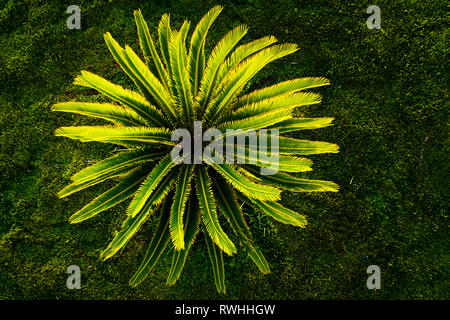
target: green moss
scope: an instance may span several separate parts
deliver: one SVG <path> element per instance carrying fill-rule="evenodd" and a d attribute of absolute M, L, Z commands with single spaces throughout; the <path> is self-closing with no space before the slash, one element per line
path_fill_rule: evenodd
<path fill-rule="evenodd" d="M 178 283 L 171 288 L 164 285 L 171 256 L 167 253 L 148 279 L 138 288 L 128 287 L 128 281 L 140 263 L 155 227 L 155 221 L 149 221 L 122 253 L 110 261 L 101 262 L 98 256 L 120 226 L 126 203 L 82 224 L 70 225 L 67 218 L 107 186 L 100 186 L 60 200 L 55 195 L 67 182 L 70 175 L 93 161 L 105 158 L 115 147 L 92 143 L 85 144 L 53 136 L 53 130 L 62 125 L 95 123 L 84 117 L 52 113 L 49 108 L 54 102 L 71 100 L 104 101 L 95 92 L 71 85 L 79 70 L 86 69 L 126 86 L 133 86 L 114 62 L 103 42 L 102 34 L 108 30 L 121 42 L 138 48 L 132 11 L 140 7 L 153 31 L 163 12 L 171 12 L 173 24 L 178 27 L 184 17 L 195 22 L 214 4 L 195 1 L 165 2 L 161 5 L 148 1 L 77 1 L 82 9 L 82 30 L 68 30 L 65 25 L 67 3 L 53 4 L 35 0 L 9 1 L 0 3 L 0 209 L 0 298 L 11 299 L 123 299 L 209 299 L 226 298 L 323 299 L 330 298 L 363 299 L 449 299 L 448 269 L 449 251 L 447 217 L 449 192 L 448 185 L 448 66 L 449 54 L 445 27 L 446 5 L 445 1 L 379 1 L 382 17 L 382 30 L 366 29 L 366 4 L 337 1 L 226 1 L 224 10 L 212 30 L 209 43 L 215 43 L 231 27 L 244 22 L 251 27 L 246 41 L 273 34 L 282 42 L 294 42 L 300 45 L 300 51 L 267 67 L 252 82 L 251 89 L 300 76 L 327 76 L 333 86 L 321 89 L 324 103 L 301 110 L 305 116 L 335 116 L 335 126 L 296 135 L 310 139 L 334 142 L 342 146 L 339 154 L 315 156 L 314 171 L 305 176 L 333 180 L 342 187 L 338 194 L 284 194 L 283 204 L 307 215 L 310 222 L 305 230 L 276 223 L 265 217 L 249 214 L 248 219 L 257 243 L 262 248 L 271 266 L 272 273 L 264 277 L 243 253 L 226 258 L 227 294 L 223 297 L 216 293 L 203 239 L 199 236 Z M 382 273 L 382 289 L 374 292 L 366 288 L 366 268 L 371 264 L 380 265 Z M 68 290 L 66 268 L 74 263 L 82 269 L 82 290 Z"/>

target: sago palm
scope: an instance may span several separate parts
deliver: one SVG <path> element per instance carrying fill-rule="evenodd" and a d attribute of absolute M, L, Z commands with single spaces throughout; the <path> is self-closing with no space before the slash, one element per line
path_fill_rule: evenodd
<path fill-rule="evenodd" d="M 60 127 L 55 134 L 86 142 L 93 141 L 116 144 L 125 147 L 125 151 L 86 168 L 71 177 L 72 183 L 58 193 L 60 198 L 110 179 L 116 179 L 118 183 L 68 218 L 71 223 L 79 223 L 131 197 L 126 218 L 120 230 L 100 256 L 105 260 L 117 253 L 151 216 L 160 220 L 140 267 L 130 281 L 133 286 L 140 284 L 155 266 L 160 256 L 168 246 L 173 246 L 173 258 L 167 281 L 172 286 L 179 278 L 189 250 L 201 229 L 209 252 L 216 286 L 219 292 L 225 292 L 223 252 L 230 256 L 236 252 L 236 246 L 222 228 L 218 218 L 224 216 L 234 233 L 234 242 L 239 243 L 263 273 L 269 273 L 269 266 L 261 251 L 254 242 L 242 210 L 243 204 L 280 222 L 302 227 L 307 224 L 305 217 L 283 206 L 278 202 L 282 189 L 296 192 L 337 191 L 339 186 L 329 181 L 301 179 L 291 173 L 310 171 L 312 162 L 297 155 L 305 155 L 338 152 L 338 146 L 330 143 L 297 139 L 282 135 L 297 130 L 321 128 L 331 125 L 333 118 L 297 118 L 292 116 L 293 109 L 300 106 L 320 103 L 320 95 L 303 90 L 330 84 L 326 78 L 302 78 L 283 82 L 242 95 L 253 76 L 266 65 L 298 50 L 295 44 L 274 44 L 276 39 L 270 36 L 237 46 L 248 29 L 242 24 L 225 35 L 213 49 L 207 60 L 205 56 L 205 41 L 208 30 L 223 8 L 216 6 L 203 17 L 194 30 L 187 51 L 186 40 L 190 23 L 186 20 L 178 31 L 171 29 L 169 14 L 163 15 L 158 27 L 158 49 L 139 9 L 134 13 L 143 60 L 129 46 L 121 47 L 108 32 L 104 36 L 107 46 L 117 62 L 139 89 L 139 93 L 124 88 L 85 70 L 74 80 L 75 84 L 94 89 L 112 99 L 118 104 L 105 103 L 63 102 L 53 106 L 54 111 L 70 112 L 105 119 L 113 124 L 106 126 Z M 267 129 L 278 129 L 278 173 L 267 175 L 259 171 L 266 166 L 261 149 L 251 157 L 248 146 L 244 157 L 249 161 L 242 164 L 219 163 L 207 159 L 198 165 L 172 160 L 171 153 L 176 143 L 170 138 L 173 131 L 182 127 L 192 132 L 194 121 L 203 121 L 203 129 L 216 128 L 224 132 L 228 129 L 254 130 Z"/>

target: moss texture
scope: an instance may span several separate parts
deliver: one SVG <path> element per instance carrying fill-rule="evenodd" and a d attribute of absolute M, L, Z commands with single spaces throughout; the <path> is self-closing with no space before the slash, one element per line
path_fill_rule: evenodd
<path fill-rule="evenodd" d="M 210 32 L 208 44 L 216 43 L 227 30 L 241 23 L 251 26 L 245 41 L 272 34 L 282 42 L 296 42 L 302 50 L 268 66 L 252 81 L 251 89 L 302 76 L 326 76 L 333 85 L 316 91 L 323 93 L 323 103 L 303 108 L 301 112 L 307 116 L 335 116 L 335 126 L 296 134 L 308 139 L 335 142 L 342 148 L 339 154 L 314 156 L 314 171 L 306 177 L 333 180 L 342 187 L 338 194 L 284 194 L 283 204 L 307 215 L 310 223 L 305 230 L 279 224 L 263 216 L 249 215 L 248 219 L 256 239 L 271 266 L 272 273 L 264 277 L 242 252 L 225 260 L 227 295 L 217 295 L 203 238 L 198 238 L 179 281 L 173 288 L 165 286 L 171 256 L 166 254 L 146 281 L 137 288 L 128 287 L 128 281 L 140 263 L 155 227 L 151 219 L 121 253 L 107 262 L 100 262 L 99 253 L 109 243 L 124 217 L 126 203 L 81 224 L 69 225 L 67 218 L 108 185 L 97 186 L 59 201 L 55 194 L 66 184 L 71 174 L 113 152 L 114 147 L 97 143 L 81 143 L 52 135 L 55 129 L 63 125 L 95 124 L 95 120 L 79 116 L 50 112 L 50 105 L 60 101 L 107 101 L 94 91 L 71 85 L 79 70 L 86 69 L 125 86 L 133 86 L 110 55 L 103 41 L 103 32 L 110 31 L 117 40 L 139 49 L 132 10 L 141 8 L 150 28 L 155 29 L 163 12 L 170 12 L 176 28 L 184 18 L 196 22 L 216 1 L 75 1 L 81 8 L 82 30 L 68 30 L 66 9 L 73 1 L 9 0 L 0 2 L 0 298 L 7 299 L 395 299 L 449 299 L 449 257 L 448 225 L 449 173 L 448 120 L 449 116 L 448 73 L 449 49 L 448 14 L 445 1 L 376 1 L 381 10 L 382 30 L 369 30 L 366 25 L 368 3 L 359 1 L 224 1 L 224 10 Z M 66 268 L 74 263 L 82 269 L 82 290 L 68 290 Z M 372 264 L 380 265 L 382 275 L 382 290 L 368 290 L 366 268 Z"/>

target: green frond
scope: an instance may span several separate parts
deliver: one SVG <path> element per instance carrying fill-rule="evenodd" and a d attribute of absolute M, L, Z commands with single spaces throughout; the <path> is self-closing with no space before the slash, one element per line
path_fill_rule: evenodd
<path fill-rule="evenodd" d="M 236 201 L 236 196 L 232 188 L 226 183 L 216 183 L 214 184 L 217 197 L 217 202 L 219 209 L 227 219 L 234 232 L 240 239 L 241 244 L 249 256 L 255 263 L 262 273 L 266 274 L 270 272 L 269 266 L 264 256 L 258 247 L 253 244 L 253 240 L 251 238 L 251 233 L 245 221 L 243 213 L 240 207 Z"/>
<path fill-rule="evenodd" d="M 278 221 L 283 223 L 301 227 L 305 227 L 307 223 L 306 217 L 297 213 L 292 210 L 287 208 L 276 202 L 272 201 L 262 201 L 255 199 L 251 199 L 256 206 L 263 212 Z"/>
<path fill-rule="evenodd" d="M 321 95 L 309 92 L 305 93 L 301 93 L 295 93 L 287 95 L 278 96 L 261 100 L 244 106 L 236 110 L 229 112 L 227 116 L 219 120 L 219 122 L 242 119 L 248 117 L 261 116 L 266 113 L 270 114 L 274 112 L 283 112 L 289 113 L 296 107 L 307 105 L 316 104 L 321 102 Z"/>
<path fill-rule="evenodd" d="M 162 184 L 162 182 L 166 176 L 170 173 L 175 166 L 175 164 L 171 159 L 170 155 L 167 155 L 153 168 L 145 180 L 141 185 L 139 189 L 130 204 L 128 208 L 128 215 L 132 217 L 139 213 L 152 196 L 158 190 L 157 186 Z"/>
<path fill-rule="evenodd" d="M 269 127 L 271 129 L 278 129 L 280 134 L 300 130 L 310 129 L 314 129 L 326 127 L 333 125 L 332 122 L 335 119 L 331 117 L 325 117 L 321 118 L 294 118 L 285 120 L 278 123 Z"/>
<path fill-rule="evenodd" d="M 199 89 L 201 78 L 203 74 L 205 66 L 205 58 L 204 49 L 206 38 L 208 31 L 215 20 L 222 10 L 222 6 L 216 6 L 211 9 L 208 12 L 200 21 L 197 25 L 191 37 L 189 53 L 188 60 L 188 71 L 190 78 L 192 86 L 192 91 L 194 98 L 197 94 Z"/>
<path fill-rule="evenodd" d="M 249 197 L 264 200 L 280 200 L 280 190 L 276 188 L 269 186 L 255 183 L 250 180 L 244 176 L 231 165 L 227 164 L 218 164 L 213 162 L 209 162 L 209 166 L 210 165 L 234 187 L 245 195 Z M 204 160 L 208 161 L 207 159 Z"/>
<path fill-rule="evenodd" d="M 226 293 L 224 265 L 222 252 L 219 247 L 215 245 L 206 231 L 202 231 L 204 232 L 211 263 L 212 264 L 213 272 L 216 288 L 219 293 Z"/>
<path fill-rule="evenodd" d="M 238 236 L 242 237 L 245 239 L 251 239 L 251 233 L 249 228 L 245 221 L 243 213 L 239 205 L 236 200 L 237 197 L 232 188 L 228 183 L 220 181 L 215 181 L 214 186 L 215 194 L 217 195 L 216 199 L 219 210 L 226 218 L 232 228 L 233 232 Z"/>
<path fill-rule="evenodd" d="M 51 108 L 52 111 L 75 113 L 88 116 L 105 119 L 114 123 L 127 126 L 146 126 L 146 120 L 130 109 L 125 108 L 121 106 L 108 103 L 99 103 L 77 102 L 63 102 L 55 104 Z"/>
<path fill-rule="evenodd" d="M 123 104 L 125 106 L 136 112 L 140 116 L 151 124 L 158 126 L 166 126 L 166 121 L 161 112 L 149 103 L 144 97 L 137 93 L 124 88 L 118 85 L 114 84 L 103 78 L 90 72 L 82 70 L 80 75 L 75 78 L 74 84 L 95 89 L 112 99 Z"/>
<path fill-rule="evenodd" d="M 255 115 L 238 120 L 231 120 L 217 125 L 217 129 L 221 130 L 223 132 L 229 129 L 233 129 L 237 130 L 239 129 L 244 130 L 257 130 L 269 127 L 274 125 L 278 123 L 291 118 L 291 110 L 283 110 L 262 114 L 255 113 Z M 224 136 L 229 136 L 229 134 L 225 134 Z"/>
<path fill-rule="evenodd" d="M 143 260 L 141 264 L 136 272 L 130 280 L 129 283 L 132 286 L 136 286 L 145 280 L 145 279 L 154 267 L 170 241 L 169 220 L 169 205 L 170 201 L 166 198 L 160 209 L 160 217 L 157 229 L 154 234 Z"/>
<path fill-rule="evenodd" d="M 85 168 L 80 171 L 72 176 L 71 179 L 72 181 L 80 183 L 92 180 L 110 172 L 117 171 L 127 167 L 134 166 L 149 161 L 153 161 L 166 154 L 162 152 L 149 152 L 149 150 L 143 149 L 138 149 L 127 152 L 122 152 L 93 165 Z"/>
<path fill-rule="evenodd" d="M 300 140 L 298 139 L 283 137 L 279 137 L 279 154 L 287 154 L 308 155 L 312 154 L 333 153 L 338 153 L 339 149 L 338 145 L 331 143 L 319 141 Z"/>
<path fill-rule="evenodd" d="M 288 174 L 283 173 L 279 172 L 273 175 L 261 175 L 259 169 L 255 166 L 245 166 L 245 170 L 247 170 L 263 183 L 271 185 L 287 190 L 297 192 L 323 192 L 327 191 L 336 192 L 339 190 L 339 186 L 331 181 L 316 180 L 304 179 L 295 177 Z"/>
<path fill-rule="evenodd" d="M 256 90 L 239 98 L 235 106 L 235 110 L 236 109 L 245 105 L 257 102 L 265 99 L 272 98 L 276 96 L 295 93 L 299 91 L 322 86 L 329 85 L 330 83 L 328 79 L 321 77 L 305 77 L 297 79 L 285 81 L 271 86 Z"/>
<path fill-rule="evenodd" d="M 93 217 L 99 213 L 108 209 L 132 196 L 138 189 L 140 184 L 145 179 L 145 174 L 141 168 L 137 168 L 125 176 L 122 181 L 93 200 L 71 216 L 69 219 L 70 223 L 78 223 Z"/>
<path fill-rule="evenodd" d="M 223 81 L 223 85 L 218 90 L 220 93 L 209 103 L 205 113 L 206 118 L 213 121 L 230 107 L 231 103 L 240 93 L 249 80 L 267 64 L 277 59 L 281 58 L 298 50 L 297 45 L 293 44 L 284 44 L 280 45 L 274 45 L 262 50 L 248 58 L 231 70 Z"/>
<path fill-rule="evenodd" d="M 190 124 L 194 118 L 193 98 L 191 88 L 188 71 L 186 67 L 183 63 L 184 56 L 186 52 L 183 32 L 179 32 L 174 37 L 170 44 L 170 60 L 175 86 L 178 94 L 177 97 L 177 102 L 181 108 L 184 123 Z"/>
<path fill-rule="evenodd" d="M 240 25 L 232 30 L 224 36 L 214 48 L 208 59 L 207 64 L 202 79 L 199 93 L 197 97 L 197 102 L 199 105 L 199 113 L 202 114 L 206 107 L 215 88 L 220 67 L 226 57 L 247 32 L 248 28 L 244 25 Z"/>
<path fill-rule="evenodd" d="M 95 179 L 91 179 L 83 182 L 76 181 L 68 185 L 58 192 L 58 197 L 63 198 L 69 195 L 100 183 L 107 180 L 125 175 L 132 171 L 134 168 L 133 166 L 131 167 L 122 168 L 115 170 L 109 172 L 96 177 Z"/>
<path fill-rule="evenodd" d="M 311 164 L 312 166 L 312 161 L 310 159 L 297 157 L 293 156 L 272 156 L 270 159 L 267 152 L 260 151 L 252 153 L 247 147 L 244 154 L 244 149 L 237 149 L 234 155 L 237 163 L 244 164 L 253 164 L 265 168 L 271 168 L 275 167 L 278 171 L 293 172 L 303 172 L 312 171 Z"/>
<path fill-rule="evenodd" d="M 218 154 L 221 158 L 223 162 L 229 163 L 231 162 L 241 164 L 253 164 L 264 168 L 275 167 L 278 171 L 295 172 L 302 172 L 311 171 L 312 161 L 306 158 L 289 155 L 272 154 L 276 152 L 269 147 L 265 150 L 261 148 L 261 141 L 255 141 L 249 140 L 244 147 L 238 144 L 239 140 L 235 139 L 230 143 L 227 138 L 224 144 L 223 154 Z M 239 139 L 241 136 L 246 139 L 247 137 L 245 131 L 244 133 L 235 135 L 235 138 Z M 254 135 L 259 139 L 267 136 L 260 134 L 261 135 Z M 231 148 L 231 154 L 227 149 Z M 234 158 L 229 158 L 230 154 Z M 223 139 L 222 137 L 217 139 Z"/>
<path fill-rule="evenodd" d="M 116 60 L 122 68 L 133 81 L 149 102 L 155 102 L 161 108 L 172 123 L 176 123 L 176 115 L 172 105 L 170 95 L 163 85 L 148 68 L 145 64 L 130 47 L 126 45 L 124 50 L 113 38 L 110 33 L 105 33 L 105 41 Z"/>
<path fill-rule="evenodd" d="M 186 47 L 186 42 L 187 36 L 190 26 L 190 21 L 186 20 L 185 20 L 182 25 L 178 33 L 179 33 L 182 45 L 181 48 L 181 66 L 182 64 L 185 69 L 187 69 L 187 61 L 188 57 Z M 169 51 L 170 49 L 171 43 L 176 40 L 176 39 L 175 35 L 179 35 L 177 34 L 173 34 L 172 37 L 171 42 L 169 45 Z"/>
<path fill-rule="evenodd" d="M 261 250 L 250 241 L 243 241 L 242 244 L 243 248 L 244 248 L 248 255 L 253 261 L 259 269 L 263 274 L 267 274 L 270 273 L 270 268 L 268 263 L 261 251 Z"/>
<path fill-rule="evenodd" d="M 335 144 L 326 142 L 319 141 L 315 141 L 303 140 L 279 136 L 278 135 L 264 134 L 260 132 L 258 135 L 258 139 L 266 139 L 268 146 L 273 145 L 272 139 L 278 139 L 278 153 L 281 155 L 305 155 L 327 153 L 339 153 L 339 146 Z M 259 146 L 252 143 L 248 143 L 248 148 L 255 151 L 259 151 Z"/>
<path fill-rule="evenodd" d="M 147 67 L 128 45 L 123 49 L 112 36 L 108 31 L 104 36 L 105 42 L 113 56 L 121 67 L 133 81 L 140 91 L 149 102 L 155 101 L 162 108 L 166 107 L 170 102 L 169 94 L 164 95 L 165 91 L 164 87 L 154 75 L 150 71 Z M 164 100 L 165 97 L 168 101 Z"/>
<path fill-rule="evenodd" d="M 144 19 L 140 9 L 134 11 L 135 22 L 136 22 L 140 45 L 144 55 L 146 63 L 149 68 L 153 67 L 154 71 L 153 73 L 158 75 L 161 82 L 167 91 L 169 90 L 167 82 L 168 75 L 157 52 L 153 41 L 146 22 Z"/>
<path fill-rule="evenodd" d="M 221 66 L 219 71 L 218 78 L 218 83 L 217 88 L 221 87 L 222 81 L 230 71 L 245 59 L 255 53 L 267 47 L 276 42 L 278 42 L 276 38 L 272 36 L 261 38 L 239 46 L 235 50 L 226 60 Z"/>
<path fill-rule="evenodd" d="M 148 68 L 145 64 L 129 46 L 125 46 L 125 50 L 123 51 L 123 55 L 126 60 L 128 64 L 131 68 L 133 73 L 138 77 L 145 89 L 146 95 L 147 100 L 151 101 L 155 101 L 173 125 L 177 122 L 177 117 L 175 109 L 172 103 L 170 94 L 165 88 L 162 84 L 153 74 Z"/>
<path fill-rule="evenodd" d="M 169 46 L 171 39 L 172 35 L 172 31 L 170 25 L 170 15 L 165 13 L 162 17 L 158 26 L 158 30 L 160 49 L 162 57 L 166 67 L 168 79 L 169 89 L 173 94 L 173 85 L 172 72 L 170 62 L 170 53 Z"/>
<path fill-rule="evenodd" d="M 197 167 L 195 171 L 195 178 L 197 195 L 202 215 L 202 220 L 205 226 L 207 232 L 216 245 L 222 250 L 229 255 L 231 255 L 236 252 L 236 248 L 229 238 L 222 229 L 218 220 L 214 196 L 211 187 L 211 183 L 205 168 Z"/>
<path fill-rule="evenodd" d="M 172 286 L 179 279 L 180 275 L 185 263 L 186 259 L 188 253 L 190 248 L 194 242 L 196 235 L 198 234 L 200 222 L 200 212 L 197 203 L 194 198 L 190 198 L 189 204 L 187 205 L 186 212 L 184 219 L 184 236 L 185 248 L 179 251 L 175 250 L 173 254 L 171 267 L 169 273 L 167 280 L 167 285 Z"/>
<path fill-rule="evenodd" d="M 153 214 L 170 191 L 173 182 L 176 177 L 173 171 L 165 177 L 161 183 L 146 200 L 145 204 L 141 208 L 135 215 L 128 215 L 122 226 L 121 230 L 116 235 L 112 241 L 105 250 L 101 253 L 100 257 L 105 260 L 111 257 L 127 244 L 131 237 L 136 233 L 151 214 Z"/>
<path fill-rule="evenodd" d="M 112 143 L 127 146 L 148 146 L 151 144 L 155 144 L 165 146 L 172 146 L 176 144 L 171 141 L 171 135 L 167 129 L 163 128 L 139 127 L 111 126 L 78 126 L 74 127 L 60 127 L 55 132 L 55 136 L 64 136 L 72 139 L 76 139 L 85 142 L 95 141 L 105 143 Z"/>
<path fill-rule="evenodd" d="M 187 200 L 191 189 L 191 179 L 193 175 L 193 166 L 189 165 L 184 165 L 180 172 L 176 186 L 173 202 L 171 209 L 170 222 L 170 229 L 172 241 L 174 245 L 175 250 L 179 251 L 185 248 L 184 237 L 185 239 L 183 221 L 183 217 Z"/>

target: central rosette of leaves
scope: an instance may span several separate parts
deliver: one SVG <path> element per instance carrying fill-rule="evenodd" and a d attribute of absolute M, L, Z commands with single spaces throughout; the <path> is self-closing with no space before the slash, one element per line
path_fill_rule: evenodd
<path fill-rule="evenodd" d="M 100 255 L 107 260 L 124 247 L 147 219 L 160 219 L 142 263 L 130 283 L 135 286 L 144 280 L 168 245 L 173 246 L 173 258 L 167 282 L 171 286 L 180 276 L 189 250 L 199 231 L 203 231 L 211 260 L 216 287 L 219 292 L 225 292 L 223 252 L 231 256 L 237 251 L 235 243 L 239 243 L 263 273 L 269 272 L 269 266 L 261 251 L 254 243 L 242 209 L 243 203 L 280 222 L 302 227 L 306 225 L 306 217 L 278 203 L 282 190 L 297 192 L 337 191 L 338 186 L 332 182 L 299 178 L 296 173 L 311 171 L 312 161 L 301 156 L 339 151 L 335 144 L 297 139 L 291 133 L 298 130 L 322 128 L 331 125 L 333 118 L 295 118 L 293 110 L 297 107 L 321 102 L 320 95 L 303 90 L 330 84 L 326 78 L 302 78 L 286 81 L 248 93 L 244 91 L 254 75 L 270 62 L 296 52 L 296 44 L 277 45 L 275 37 L 267 37 L 236 46 L 247 32 L 247 27 L 241 24 L 225 35 L 212 50 L 207 60 L 204 48 L 208 31 L 222 9 L 219 5 L 211 9 L 199 22 L 190 38 L 189 50 L 186 45 L 190 23 L 186 20 L 178 31 L 171 28 L 169 14 L 163 15 L 158 27 L 158 40 L 156 46 L 140 11 L 134 12 L 143 60 L 129 46 L 121 47 L 109 33 L 105 33 L 105 41 L 115 60 L 132 80 L 139 92 L 124 88 L 88 71 L 83 71 L 75 80 L 75 84 L 94 89 L 112 99 L 114 103 L 63 102 L 53 106 L 53 110 L 97 117 L 110 121 L 111 125 L 95 126 L 60 127 L 55 134 L 86 142 L 95 141 L 123 146 L 126 150 L 74 174 L 69 185 L 59 192 L 60 198 L 110 179 L 118 180 L 117 184 L 93 200 L 70 217 L 70 223 L 78 223 L 94 216 L 131 197 L 124 223 L 109 245 Z M 278 151 L 276 155 L 277 171 L 270 175 L 261 174 L 261 170 L 272 165 L 267 159 L 268 151 L 251 144 L 245 145 L 243 154 L 234 147 L 232 157 L 244 163 L 223 163 L 208 160 L 202 163 L 173 161 L 172 152 L 181 147 L 173 135 L 182 128 L 194 139 L 197 135 L 194 124 L 200 120 L 205 128 L 214 128 L 227 135 L 229 130 L 255 131 L 260 139 L 262 129 L 277 130 Z M 226 234 L 218 220 L 221 214 L 229 224 L 234 234 Z M 208 144 L 202 139 L 200 149 L 203 154 Z M 187 144 L 195 151 L 197 138 Z M 272 137 L 267 135 L 267 145 L 272 145 Z M 239 147 L 239 143 L 232 141 L 231 145 Z"/>

